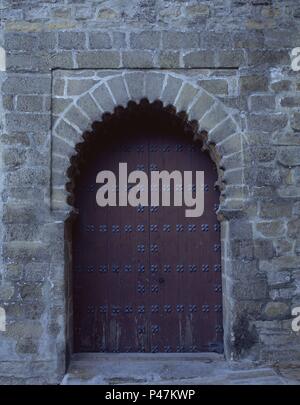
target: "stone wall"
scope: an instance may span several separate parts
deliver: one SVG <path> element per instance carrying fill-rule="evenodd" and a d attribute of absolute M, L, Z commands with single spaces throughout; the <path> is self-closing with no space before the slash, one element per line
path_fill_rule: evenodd
<path fill-rule="evenodd" d="M 65 371 L 67 315 L 66 272 L 64 233 L 64 222 L 70 209 L 65 206 L 63 182 L 55 189 L 56 171 L 67 181 L 65 170 L 67 159 L 81 134 L 103 110 L 111 110 L 119 103 L 110 86 L 111 105 L 103 106 L 104 94 L 96 98 L 94 109 L 85 110 L 83 97 L 79 105 L 79 95 L 89 95 L 91 87 L 108 75 L 127 76 L 134 72 L 139 77 L 156 73 L 173 78 L 182 80 L 180 85 L 189 83 L 219 106 L 219 112 L 208 109 L 205 122 L 198 115 L 200 129 L 208 130 L 210 142 L 222 145 L 230 129 L 227 121 L 229 116 L 239 134 L 228 147 L 220 150 L 221 159 L 218 163 L 223 183 L 221 219 L 222 223 L 222 239 L 225 343 L 227 359 L 245 358 L 266 362 L 300 360 L 300 335 L 291 330 L 291 309 L 300 305 L 300 72 L 293 72 L 290 65 L 290 50 L 300 45 L 300 6 L 298 0 L 228 0 L 198 1 L 126 0 L 122 1 L 58 0 L 3 0 L 0 11 L 2 20 L 1 45 L 6 53 L 6 71 L 0 71 L 1 97 L 1 173 L 0 177 L 2 222 L 1 231 L 0 306 L 6 310 L 6 331 L 0 331 L 0 382 L 58 383 Z M 82 121 L 76 124 L 77 116 L 65 117 L 65 126 L 57 135 L 67 137 L 68 153 L 60 153 L 54 140 L 57 120 L 72 103 L 80 110 Z M 126 92 L 128 98 L 153 97 L 141 78 L 141 84 L 135 79 L 130 93 Z M 195 94 L 191 88 L 185 103 L 177 105 L 178 109 L 191 110 Z M 61 156 L 63 169 L 58 169 L 57 156 Z M 161 101 L 168 102 L 160 92 Z"/>

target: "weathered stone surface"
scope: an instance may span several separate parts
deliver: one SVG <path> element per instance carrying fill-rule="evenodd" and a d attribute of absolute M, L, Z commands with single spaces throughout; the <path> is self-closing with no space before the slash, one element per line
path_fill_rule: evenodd
<path fill-rule="evenodd" d="M 149 100 L 151 102 L 157 99 L 160 99 L 160 97 L 162 90 L 165 78 L 165 75 L 161 73 L 147 73 L 146 75 L 145 90 L 145 94 Z"/>
<path fill-rule="evenodd" d="M 292 83 L 288 80 L 281 80 L 271 83 L 271 89 L 275 92 L 287 91 L 291 89 L 291 85 Z"/>
<path fill-rule="evenodd" d="M 165 103 L 168 104 L 173 104 L 180 89 L 182 85 L 182 81 L 181 80 L 177 78 L 172 76 L 168 76 L 166 85 L 164 88 L 161 96 Z"/>
<path fill-rule="evenodd" d="M 292 116 L 291 125 L 292 128 L 296 131 L 300 131 L 300 113 L 298 112 L 294 112 Z"/>
<path fill-rule="evenodd" d="M 6 123 L 8 130 L 13 131 L 17 131 L 21 128 L 26 131 L 35 132 L 46 131 L 50 129 L 50 115 L 41 113 L 40 114 L 34 113 L 7 113 L 5 119 L 6 117 Z"/>
<path fill-rule="evenodd" d="M 77 127 L 83 132 L 83 131 L 87 130 L 88 127 L 90 123 L 88 117 L 84 114 L 82 113 L 80 109 L 73 105 L 66 113 L 64 118 Z"/>
<path fill-rule="evenodd" d="M 50 94 L 51 86 L 51 80 L 49 75 L 39 76 L 35 76 L 29 75 L 19 76 L 9 75 L 3 84 L 2 88 L 3 94 Z"/>
<path fill-rule="evenodd" d="M 163 48 L 166 49 L 175 49 L 188 48 L 186 49 L 193 48 L 199 48 L 200 42 L 200 38 L 198 33 L 196 32 L 185 33 L 183 32 L 163 32 L 162 36 L 162 40 Z"/>
<path fill-rule="evenodd" d="M 169 68 L 167 69 L 174 68 L 179 68 L 180 66 L 180 53 L 176 51 L 161 51 L 158 56 L 158 58 L 159 64 L 161 68 Z"/>
<path fill-rule="evenodd" d="M 130 37 L 130 44 L 131 48 L 136 49 L 143 49 L 141 50 L 150 49 L 156 49 L 159 47 L 160 41 L 160 36 L 161 36 L 160 32 L 150 31 L 141 31 L 143 32 L 136 33 L 132 33 Z"/>
<path fill-rule="evenodd" d="M 84 95 L 85 96 L 80 97 L 78 101 L 77 100 L 77 105 L 90 117 L 91 121 L 98 119 L 100 120 L 101 115 L 101 111 L 96 103 L 89 93 Z"/>
<path fill-rule="evenodd" d="M 279 237 L 283 234 L 285 230 L 285 226 L 283 221 L 277 220 L 278 221 L 261 222 L 257 223 L 256 226 L 257 231 L 263 236 L 268 238 Z"/>
<path fill-rule="evenodd" d="M 115 68 L 119 67 L 120 63 L 120 56 L 119 52 L 110 50 L 104 50 L 102 51 L 83 51 L 76 53 L 76 61 L 79 68 Z"/>
<path fill-rule="evenodd" d="M 111 38 L 110 37 L 108 33 L 98 32 L 91 32 L 89 35 L 89 45 L 90 49 L 107 49 L 112 48 Z"/>
<path fill-rule="evenodd" d="M 71 96 L 80 95 L 85 92 L 89 90 L 96 82 L 94 80 L 88 79 L 72 80 L 72 79 L 67 81 L 67 86 L 66 91 L 68 96 Z"/>
<path fill-rule="evenodd" d="M 39 112 L 43 111 L 43 97 L 41 96 L 27 95 L 19 95 L 17 99 L 17 110 L 27 112 Z"/>
<path fill-rule="evenodd" d="M 217 104 L 211 108 L 201 119 L 199 123 L 200 127 L 205 130 L 209 131 L 216 127 L 217 125 L 227 117 L 227 113 L 225 111 L 223 107 L 218 104 Z"/>
<path fill-rule="evenodd" d="M 225 95 L 223 94 L 228 94 L 228 83 L 226 80 L 222 79 L 216 79 L 212 80 L 200 80 L 198 83 L 200 86 L 210 93 L 214 94 Z"/>
<path fill-rule="evenodd" d="M 283 148 L 281 147 L 278 153 L 278 157 L 277 158 L 279 162 L 283 165 L 288 167 L 295 166 L 299 166 L 300 164 L 300 147 L 294 146 L 292 147 L 285 147 Z"/>
<path fill-rule="evenodd" d="M 282 129 L 286 127 L 288 121 L 288 117 L 284 114 L 279 113 L 275 114 L 251 114 L 248 119 L 248 126 L 249 130 L 255 131 L 259 130 L 265 132 L 271 132 Z"/>
<path fill-rule="evenodd" d="M 188 83 L 186 83 L 181 89 L 174 103 L 174 104 L 178 111 L 183 111 L 187 110 L 189 106 L 194 100 L 199 90 L 194 86 Z"/>
<path fill-rule="evenodd" d="M 240 89 L 241 93 L 250 93 L 254 92 L 267 91 L 268 85 L 268 81 L 267 77 L 256 75 L 251 75 L 247 76 L 241 76 L 240 81 Z"/>
<path fill-rule="evenodd" d="M 84 32 L 59 32 L 58 37 L 58 44 L 59 48 L 64 49 L 70 50 L 77 49 L 84 49 L 86 45 L 86 37 Z"/>
<path fill-rule="evenodd" d="M 132 73 L 126 73 L 124 76 L 129 92 L 131 99 L 136 100 L 140 100 L 144 95 L 143 88 L 144 90 L 144 73 L 142 72 L 136 72 Z"/>
<path fill-rule="evenodd" d="M 258 112 L 270 110 L 271 111 L 275 109 L 275 97 L 271 95 L 265 96 L 267 95 L 261 96 L 263 95 L 254 95 L 250 97 L 250 110 L 253 111 Z"/>
<path fill-rule="evenodd" d="M 284 319 L 289 318 L 290 316 L 290 308 L 286 303 L 282 302 L 269 302 L 264 309 L 263 316 L 264 314 L 265 319 L 269 320 Z"/>
<path fill-rule="evenodd" d="M 120 105 L 126 106 L 126 105 L 129 100 L 128 101 L 128 96 L 123 77 L 119 76 L 112 79 L 108 81 L 108 86 L 114 98 L 115 102 L 115 104 Z"/>
<path fill-rule="evenodd" d="M 248 58 L 249 64 L 258 67 L 256 66 L 265 65 L 275 67 L 277 67 L 281 65 L 289 65 L 290 63 L 290 59 L 289 54 L 287 50 L 253 50 L 248 53 Z"/>
<path fill-rule="evenodd" d="M 202 118 L 206 112 L 208 112 L 214 103 L 214 99 L 209 95 L 204 92 L 200 94 L 200 95 L 196 100 L 192 106 L 189 111 L 189 117 L 192 119 L 196 119 L 198 120 Z"/>
<path fill-rule="evenodd" d="M 235 123 L 232 119 L 231 117 L 228 117 L 217 126 L 211 131 L 209 132 L 208 137 L 208 138 L 210 142 L 214 142 L 216 144 L 223 141 L 228 137 L 233 134 L 237 132 L 237 128 Z"/>
<path fill-rule="evenodd" d="M 149 68 L 154 66 L 153 54 L 151 51 L 137 50 L 135 51 L 123 51 L 122 56 L 123 66 L 125 66 L 129 68 Z"/>
<path fill-rule="evenodd" d="M 97 102 L 101 107 L 103 111 L 110 112 L 113 110 L 114 106 L 114 102 L 110 93 L 106 85 L 102 84 L 93 91 L 93 96 Z"/>
<path fill-rule="evenodd" d="M 218 59 L 217 65 L 222 68 L 238 68 L 246 64 L 244 51 L 239 50 L 231 51 L 225 50 L 227 51 L 222 51 L 218 52 L 217 61 Z"/>
<path fill-rule="evenodd" d="M 282 107 L 299 107 L 300 105 L 300 97 L 285 97 L 281 99 L 280 103 Z"/>
<path fill-rule="evenodd" d="M 198 50 L 200 51 L 195 51 L 188 53 L 183 57 L 184 67 L 187 68 L 206 68 L 213 67 L 215 64 L 215 55 L 213 51 L 207 50 Z"/>

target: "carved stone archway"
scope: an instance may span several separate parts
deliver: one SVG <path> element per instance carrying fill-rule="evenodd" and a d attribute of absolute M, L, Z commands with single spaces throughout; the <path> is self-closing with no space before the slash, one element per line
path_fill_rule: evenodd
<path fill-rule="evenodd" d="M 245 188 L 243 151 L 245 147 L 242 132 L 233 116 L 232 111 L 225 106 L 215 97 L 182 75 L 173 72 L 149 71 L 108 71 L 99 78 L 96 73 L 87 79 L 73 78 L 71 84 L 65 83 L 65 90 L 53 98 L 53 116 L 51 158 L 51 186 L 50 203 L 53 213 L 62 220 L 67 218 L 72 209 L 72 197 L 69 177 L 75 171 L 72 165 L 76 160 L 76 151 L 80 150 L 93 130 L 93 126 L 109 117 L 109 113 L 118 113 L 118 108 L 130 106 L 130 102 L 140 102 L 143 98 L 151 102 L 157 100 L 161 101 L 157 105 L 182 118 L 193 129 L 195 138 L 201 138 L 204 149 L 208 149 L 217 167 L 219 175 L 218 182 L 222 193 L 218 215 L 221 225 L 222 274 L 223 280 L 224 340 L 225 354 L 228 360 L 241 354 L 243 347 L 252 343 L 247 321 L 243 330 L 243 337 L 235 336 L 235 330 L 241 330 L 241 322 L 243 318 L 238 309 L 238 300 L 235 296 L 235 282 L 232 278 L 232 254 L 233 246 L 229 236 L 229 227 L 231 218 L 245 216 L 247 207 L 247 196 L 236 192 L 237 189 L 243 192 Z M 71 170 L 67 171 L 71 164 Z"/>

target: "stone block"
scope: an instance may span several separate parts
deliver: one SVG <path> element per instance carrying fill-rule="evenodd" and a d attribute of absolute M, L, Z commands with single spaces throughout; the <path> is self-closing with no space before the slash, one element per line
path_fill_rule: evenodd
<path fill-rule="evenodd" d="M 268 78 L 262 75 L 248 75 L 246 76 L 241 76 L 240 79 L 240 93 L 242 94 L 246 94 L 256 92 L 260 92 L 267 91 L 268 89 Z"/>
<path fill-rule="evenodd" d="M 189 106 L 194 100 L 199 91 L 196 87 L 189 83 L 185 83 L 182 87 L 174 103 L 175 108 L 176 107 L 177 111 L 187 111 Z"/>
<path fill-rule="evenodd" d="M 199 121 L 199 125 L 201 130 L 205 130 L 209 131 L 216 127 L 222 121 L 226 118 L 228 114 L 226 112 L 223 107 L 220 106 L 220 104 L 217 104 L 211 108 Z"/>
<path fill-rule="evenodd" d="M 36 75 L 9 75 L 3 84 L 2 89 L 3 94 L 10 94 L 14 95 L 19 94 L 41 94 L 43 95 L 51 93 L 51 80 L 50 75 L 42 75 L 44 76 Z"/>
<path fill-rule="evenodd" d="M 260 274 L 257 274 L 248 279 L 247 288 L 245 288 L 245 284 L 246 280 L 240 281 L 235 283 L 233 287 L 232 293 L 237 299 L 246 300 L 263 300 L 267 298 L 268 294 L 268 287 L 266 279 Z"/>
<path fill-rule="evenodd" d="M 120 63 L 120 54 L 118 51 L 108 50 L 101 51 L 82 51 L 76 53 L 76 61 L 79 68 L 92 68 L 96 69 L 107 68 L 115 68 L 119 67 Z"/>
<path fill-rule="evenodd" d="M 162 99 L 164 102 L 164 104 L 173 104 L 182 85 L 182 80 L 173 76 L 168 76 L 166 85 L 165 86 L 162 92 Z"/>
<path fill-rule="evenodd" d="M 281 130 L 285 128 L 288 122 L 288 118 L 286 114 L 277 113 L 275 114 L 250 114 L 247 119 L 247 125 L 249 130 L 252 131 L 275 132 L 273 131 Z"/>
<path fill-rule="evenodd" d="M 4 37 L 4 48 L 8 51 L 14 50 L 17 51 L 31 51 L 36 47 L 37 37 L 35 34 L 31 33 L 15 33 L 7 32 Z"/>
<path fill-rule="evenodd" d="M 242 238 L 246 240 L 247 239 L 252 239 L 253 235 L 252 227 L 252 223 L 248 222 L 249 221 L 236 220 L 232 220 L 229 225 L 229 236 L 230 240 L 236 239 L 240 239 Z"/>
<path fill-rule="evenodd" d="M 59 137 L 54 135 L 53 138 L 52 153 L 54 154 L 71 157 L 74 153 L 74 148 L 75 144 L 71 144 L 71 142 L 69 143 L 63 139 Z M 64 183 L 59 182 L 59 186 L 65 183 L 64 173 L 59 173 L 62 177 L 62 182 Z"/>
<path fill-rule="evenodd" d="M 96 84 L 96 81 L 91 79 L 84 79 L 80 78 L 79 80 L 68 79 L 67 82 L 67 96 L 73 96 L 80 95 L 83 93 L 87 92 L 92 86 Z"/>
<path fill-rule="evenodd" d="M 232 119 L 231 117 L 228 117 L 211 131 L 209 132 L 208 136 L 208 140 L 216 144 L 223 141 L 228 137 L 233 134 L 237 131 L 237 128 L 235 123 Z"/>
<path fill-rule="evenodd" d="M 290 58 L 288 50 L 254 50 L 248 52 L 248 61 L 249 65 L 257 67 L 263 65 L 274 67 L 278 68 L 276 67 L 283 65 L 290 65 Z"/>
<path fill-rule="evenodd" d="M 235 134 L 231 136 L 230 136 L 220 143 L 217 144 L 217 150 L 220 156 L 230 155 L 231 154 L 239 152 L 242 148 L 241 137 L 239 134 Z"/>
<path fill-rule="evenodd" d="M 179 68 L 180 66 L 180 53 L 176 51 L 160 51 L 158 55 L 158 59 L 159 67 L 162 68 L 172 69 L 173 68 Z"/>
<path fill-rule="evenodd" d="M 102 112 L 90 94 L 89 95 L 88 93 L 78 99 L 77 104 L 90 118 L 91 122 L 96 120 L 100 120 L 101 118 L 101 114 Z"/>
<path fill-rule="evenodd" d="M 155 49 L 159 48 L 160 43 L 160 39 L 161 33 L 158 31 L 143 31 L 139 32 L 134 32 L 130 34 L 130 47 L 133 49 L 140 49 L 144 50 L 149 49 Z"/>
<path fill-rule="evenodd" d="M 183 58 L 184 67 L 187 68 L 211 68 L 215 66 L 215 55 L 214 51 L 208 50 L 200 50 L 198 51 L 193 51 L 186 54 Z"/>
<path fill-rule="evenodd" d="M 129 100 L 129 96 L 128 96 L 124 81 L 123 76 L 119 76 L 111 79 L 107 82 L 108 87 L 109 87 L 112 94 L 117 105 L 119 105 L 126 106 Z"/>
<path fill-rule="evenodd" d="M 223 68 L 238 68 L 245 65 L 246 64 L 245 55 L 243 50 L 235 50 L 233 51 L 228 50 L 224 51 L 218 51 L 217 56 L 217 66 Z"/>
<path fill-rule="evenodd" d="M 198 33 L 196 32 L 192 32 L 164 31 L 162 37 L 162 41 L 163 49 L 182 49 L 199 48 L 200 46 L 200 38 Z"/>
<path fill-rule="evenodd" d="M 271 240 L 261 239 L 256 239 L 254 242 L 254 257 L 263 260 L 271 259 L 274 255 L 275 251 Z"/>
<path fill-rule="evenodd" d="M 43 261 L 47 262 L 50 258 L 50 253 L 46 246 L 40 242 L 24 241 L 14 241 L 8 242 L 3 244 L 3 254 L 6 261 L 10 262 L 12 261 L 17 263 L 20 262 L 26 263 L 32 261 Z M 35 299 L 39 296 L 35 295 Z M 39 286 L 38 290 L 41 290 Z"/>
<path fill-rule="evenodd" d="M 152 102 L 155 100 L 160 99 L 160 96 L 162 91 L 165 78 L 165 74 L 148 72 L 145 77 L 146 81 L 145 82 L 145 93 L 150 102 Z"/>
<path fill-rule="evenodd" d="M 290 318 L 290 306 L 283 302 L 273 301 L 275 302 L 268 302 L 265 307 L 263 313 L 263 317 L 268 320 L 280 320 Z"/>
<path fill-rule="evenodd" d="M 247 31 L 239 31 L 233 33 L 233 38 L 232 40 L 233 44 L 233 48 L 254 49 L 258 49 L 263 47 L 264 45 L 264 33 L 260 31 L 253 31 L 255 32 Z"/>
<path fill-rule="evenodd" d="M 55 133 L 61 138 L 72 144 L 76 144 L 79 141 L 80 137 L 80 132 L 79 132 L 73 128 L 75 127 L 72 126 L 62 119 L 61 118 L 55 128 Z"/>
<path fill-rule="evenodd" d="M 16 169 L 23 165 L 26 160 L 26 151 L 15 148 L 5 148 L 3 151 L 2 156 L 3 162 L 6 168 L 15 169 Z"/>
<path fill-rule="evenodd" d="M 89 45 L 90 49 L 108 49 L 112 48 L 112 42 L 110 37 L 108 33 L 104 32 L 90 32 L 89 35 Z"/>
<path fill-rule="evenodd" d="M 113 40 L 112 41 L 112 46 L 115 48 L 126 48 L 126 34 L 123 32 L 113 32 L 112 35 Z"/>
<path fill-rule="evenodd" d="M 300 97 L 294 96 L 287 96 L 289 97 L 285 97 L 281 98 L 281 99 L 280 103 L 282 107 L 292 107 L 290 108 L 296 107 L 300 108 Z"/>
<path fill-rule="evenodd" d="M 300 196 L 300 190 L 299 185 L 285 185 L 287 186 L 282 186 L 277 189 L 278 195 L 283 198 L 299 198 Z"/>
<path fill-rule="evenodd" d="M 108 112 L 112 112 L 115 106 L 115 104 L 109 91 L 108 90 L 107 86 L 104 84 L 102 84 L 93 91 L 93 96 L 97 102 L 101 107 L 103 111 Z"/>
<path fill-rule="evenodd" d="M 144 80 L 145 74 L 142 72 L 135 72 L 131 73 L 127 73 L 123 76 L 126 82 L 130 97 L 132 100 L 139 101 L 144 95 Z"/>
<path fill-rule="evenodd" d="M 228 84 L 227 80 L 223 79 L 212 79 L 208 80 L 199 80 L 197 84 L 208 92 L 214 94 L 223 95 L 227 95 L 228 93 Z"/>
<path fill-rule="evenodd" d="M 198 120 L 202 118 L 205 114 L 212 106 L 214 103 L 214 99 L 209 95 L 206 92 L 202 92 L 199 97 L 190 109 L 189 112 L 189 118 Z"/>
<path fill-rule="evenodd" d="M 150 51 L 138 50 L 132 51 L 134 50 L 130 51 L 126 51 L 122 52 L 122 62 L 124 68 L 150 68 L 154 66 L 154 54 Z"/>
<path fill-rule="evenodd" d="M 58 47 L 62 49 L 71 50 L 75 50 L 84 49 L 86 46 L 86 37 L 85 32 L 71 32 L 66 31 L 62 32 L 58 32 Z"/>
<path fill-rule="evenodd" d="M 290 221 L 288 221 L 287 226 L 287 236 L 292 239 L 294 240 L 298 238 L 300 235 L 300 219 L 294 219 Z"/>
<path fill-rule="evenodd" d="M 275 96 L 269 95 L 254 95 L 250 97 L 250 110 L 255 112 L 270 111 L 275 110 Z"/>
<path fill-rule="evenodd" d="M 290 147 L 286 146 L 284 147 L 280 147 L 277 157 L 278 162 L 284 166 L 287 167 L 300 166 L 300 146 L 296 146 Z"/>
<path fill-rule="evenodd" d="M 53 117 L 56 116 L 60 116 L 70 105 L 73 101 L 73 99 L 71 98 L 53 98 L 52 101 L 52 105 L 53 123 L 57 122 L 55 121 L 57 120 Z"/>
<path fill-rule="evenodd" d="M 17 109 L 18 111 L 31 112 L 39 112 L 43 111 L 43 98 L 42 96 L 28 95 L 19 95 L 17 98 Z"/>
<path fill-rule="evenodd" d="M 291 126 L 294 130 L 298 132 L 299 130 L 300 132 L 300 112 L 294 112 L 292 115 L 291 122 Z"/>
<path fill-rule="evenodd" d="M 205 49 L 231 49 L 232 47 L 232 38 L 231 33 L 225 32 L 227 33 L 212 31 L 208 31 L 204 31 L 200 33 L 202 47 Z"/>
<path fill-rule="evenodd" d="M 64 116 L 66 120 L 68 120 L 74 127 L 74 125 L 79 128 L 79 130 L 83 131 L 87 130 L 90 124 L 91 124 L 88 118 L 79 108 L 74 105 L 66 112 Z"/>
<path fill-rule="evenodd" d="M 260 222 L 256 224 L 256 229 L 263 237 L 270 238 L 274 238 L 279 237 L 283 235 L 285 231 L 285 227 L 284 222 L 280 220 L 278 220 L 274 221 Z"/>
<path fill-rule="evenodd" d="M 199 3 L 193 4 L 189 4 L 189 2 L 185 8 L 186 13 L 189 18 L 195 18 L 204 17 L 208 17 L 210 13 L 210 6 L 206 4 Z"/>
<path fill-rule="evenodd" d="M 38 133 L 42 131 L 49 131 L 51 123 L 50 114 L 39 113 L 19 113 L 7 113 L 5 116 L 7 128 L 10 131 L 19 131 L 21 127 L 23 131 L 26 131 Z"/>
<path fill-rule="evenodd" d="M 277 80 L 279 81 L 272 82 L 270 86 L 273 91 L 277 93 L 284 91 L 288 91 L 291 89 L 291 85 L 292 85 L 291 81 L 287 80 Z"/>

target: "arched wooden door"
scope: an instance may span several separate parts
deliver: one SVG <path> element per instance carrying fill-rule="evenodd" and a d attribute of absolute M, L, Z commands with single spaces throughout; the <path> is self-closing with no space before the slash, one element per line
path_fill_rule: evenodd
<path fill-rule="evenodd" d="M 214 186 L 217 176 L 214 165 L 207 154 L 201 152 L 200 146 L 185 137 L 180 131 L 144 129 L 138 130 L 119 128 L 115 134 L 102 139 L 97 150 L 93 150 L 78 179 L 75 191 L 75 199 L 79 213 L 73 229 L 74 307 L 74 352 L 181 352 L 222 351 L 223 336 L 222 327 L 222 315 L 220 227 L 216 217 L 219 195 Z M 143 170 L 149 174 L 151 170 L 203 170 L 205 174 L 205 206 L 204 215 L 198 218 L 185 218 L 185 207 L 109 207 L 101 208 L 96 205 L 96 175 L 101 170 L 110 170 L 117 174 L 119 162 L 128 162 L 128 171 Z"/>

